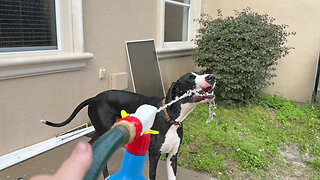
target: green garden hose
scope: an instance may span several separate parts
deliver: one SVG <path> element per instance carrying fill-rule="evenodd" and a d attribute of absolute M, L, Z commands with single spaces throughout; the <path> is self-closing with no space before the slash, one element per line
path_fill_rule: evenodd
<path fill-rule="evenodd" d="M 112 154 L 119 148 L 127 143 L 128 143 L 129 137 L 129 132 L 128 130 L 125 126 L 119 125 L 113 128 L 100 137 L 92 146 L 93 150 L 93 160 L 92 165 L 89 171 L 86 175 L 84 179 L 85 180 L 97 180 L 102 170 L 106 165 Z"/>
<path fill-rule="evenodd" d="M 157 112 L 157 108 L 153 106 L 149 105 L 141 105 L 131 117 L 125 112 L 121 112 L 122 118 L 117 121 L 110 130 L 101 136 L 92 146 L 93 150 L 93 161 L 90 169 L 83 180 L 97 180 L 102 170 L 106 165 L 111 156 L 117 149 L 126 144 L 130 143 L 136 139 L 136 141 L 144 134 L 142 133 L 148 132 L 152 126 Z"/>

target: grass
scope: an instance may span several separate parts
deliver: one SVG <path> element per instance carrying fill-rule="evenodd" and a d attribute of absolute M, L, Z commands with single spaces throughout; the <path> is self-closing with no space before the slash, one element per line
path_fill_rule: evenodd
<path fill-rule="evenodd" d="M 276 96 L 266 95 L 261 99 L 254 100 L 248 105 L 241 105 L 223 107 L 219 106 L 215 111 L 217 115 L 210 123 L 204 124 L 208 117 L 208 104 L 201 104 L 189 115 L 184 124 L 184 138 L 180 150 L 178 161 L 179 165 L 195 170 L 209 173 L 214 177 L 221 179 L 248 178 L 253 179 L 274 179 L 295 178 L 320 179 L 320 118 L 320 106 L 313 105 L 309 104 L 305 105 L 299 105 L 282 97 Z"/>

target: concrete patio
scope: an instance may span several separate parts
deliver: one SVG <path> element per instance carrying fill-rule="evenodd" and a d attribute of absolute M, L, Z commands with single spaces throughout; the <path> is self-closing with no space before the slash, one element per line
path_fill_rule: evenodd
<path fill-rule="evenodd" d="M 87 141 L 90 139 L 86 137 L 82 137 L 78 139 L 54 149 L 23 162 L 6 169 L 0 171 L 0 180 L 15 180 L 21 177 L 26 180 L 30 178 L 35 175 L 42 174 L 50 174 L 54 173 L 61 164 L 70 154 L 73 149 L 79 141 Z M 177 179 L 190 180 L 200 179 L 203 180 L 210 180 L 215 179 L 208 175 L 189 170 L 184 168 L 178 167 L 178 172 Z M 112 175 L 119 170 L 123 158 L 124 150 L 120 149 L 115 153 L 109 161 L 109 170 Z M 157 180 L 167 180 L 166 168 L 166 164 L 164 161 L 160 161 L 158 166 L 157 175 Z M 144 171 L 144 176 L 148 178 L 148 159 Z M 102 175 L 99 180 L 103 180 Z"/>

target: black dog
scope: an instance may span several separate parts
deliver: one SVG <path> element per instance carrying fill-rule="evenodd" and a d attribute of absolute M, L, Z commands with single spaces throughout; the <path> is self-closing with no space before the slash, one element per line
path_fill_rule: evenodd
<path fill-rule="evenodd" d="M 135 93 L 117 90 L 112 90 L 103 92 L 92 98 L 86 100 L 79 105 L 78 106 L 67 120 L 61 123 L 54 123 L 46 121 L 44 123 L 50 126 L 59 127 L 68 124 L 82 108 L 88 105 L 88 115 L 96 131 L 94 137 L 89 141 L 92 143 L 100 136 L 111 128 L 115 121 L 121 118 L 120 111 L 124 110 L 131 114 L 135 112 L 138 107 L 144 104 L 148 104 L 158 108 L 172 101 L 188 92 L 192 91 L 191 95 L 178 101 L 157 114 L 152 129 L 160 132 L 158 135 L 152 135 L 149 150 L 149 179 L 154 180 L 156 176 L 157 165 L 161 154 L 167 153 L 167 167 L 168 179 L 176 179 L 177 163 L 177 155 L 183 136 L 183 132 L 182 123 L 189 113 L 194 109 L 197 104 L 210 101 L 214 98 L 213 91 L 215 84 L 215 77 L 210 74 L 203 75 L 199 73 L 195 73 L 191 72 L 184 75 L 178 80 L 172 84 L 167 93 L 167 98 L 155 97 L 148 97 Z M 109 177 L 107 166 L 103 172 L 105 177 Z"/>

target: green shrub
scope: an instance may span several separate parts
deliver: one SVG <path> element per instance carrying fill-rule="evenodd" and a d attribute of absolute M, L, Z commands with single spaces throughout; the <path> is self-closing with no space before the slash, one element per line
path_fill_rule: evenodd
<path fill-rule="evenodd" d="M 260 95 L 262 89 L 272 84 L 271 79 L 276 76 L 274 72 L 278 60 L 288 54 L 293 47 L 289 47 L 284 45 L 289 35 L 294 35 L 296 32 L 286 32 L 288 26 L 284 24 L 280 25 L 272 23 L 275 19 L 266 15 L 261 15 L 251 11 L 249 7 L 240 12 L 236 12 L 235 17 L 224 17 L 219 9 L 218 12 L 218 19 L 212 19 L 208 14 L 202 14 L 201 18 L 197 20 L 201 26 L 196 37 L 195 42 L 198 46 L 194 51 L 194 60 L 197 65 L 204 68 L 203 72 L 210 73 L 214 73 L 217 78 L 217 85 L 216 94 L 225 100 L 238 101 L 242 101 L 246 102 L 253 97 Z"/>

